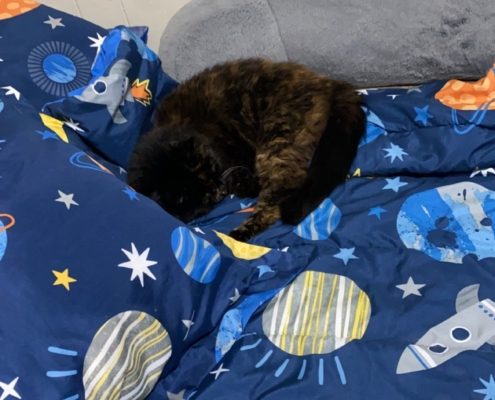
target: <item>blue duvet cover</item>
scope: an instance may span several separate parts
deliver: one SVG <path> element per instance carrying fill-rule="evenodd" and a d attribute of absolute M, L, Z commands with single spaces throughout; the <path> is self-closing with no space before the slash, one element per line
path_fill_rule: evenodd
<path fill-rule="evenodd" d="M 227 199 L 210 214 L 187 227 L 125 184 L 127 161 L 138 136 L 149 128 L 153 106 L 177 84 L 162 71 L 157 56 L 145 46 L 146 29 L 120 27 L 109 31 L 31 1 L 32 6 L 20 15 L 0 21 L 0 254 L 0 399 L 302 399 L 495 399 L 495 231 L 495 77 L 493 69 L 479 83 L 437 82 L 408 89 L 362 90 L 368 119 L 367 130 L 347 183 L 339 188 L 296 228 L 279 223 L 246 245 L 224 235 L 250 214 L 256 199 Z"/>

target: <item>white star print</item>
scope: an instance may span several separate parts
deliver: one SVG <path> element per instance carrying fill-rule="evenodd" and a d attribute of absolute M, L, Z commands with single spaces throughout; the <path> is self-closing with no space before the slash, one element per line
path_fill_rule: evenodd
<path fill-rule="evenodd" d="M 64 124 L 76 132 L 84 132 L 84 130 L 83 129 L 79 127 L 80 123 L 76 122 L 70 118 L 69 120 L 64 122 Z"/>
<path fill-rule="evenodd" d="M 397 288 L 403 291 L 403 293 L 402 300 L 410 295 L 422 296 L 421 292 L 419 290 L 426 286 L 425 284 L 416 284 L 411 276 L 406 283 L 400 285 L 396 285 Z"/>
<path fill-rule="evenodd" d="M 217 380 L 220 374 L 230 371 L 229 369 L 223 368 L 223 363 L 222 363 L 217 370 L 212 371 L 209 373 L 215 376 L 215 380 Z"/>
<path fill-rule="evenodd" d="M 79 206 L 79 204 L 73 199 L 74 195 L 75 194 L 67 194 L 59 190 L 58 189 L 59 198 L 55 199 L 56 202 L 59 202 L 64 203 L 67 208 L 67 210 L 70 210 L 71 205 Z"/>
<path fill-rule="evenodd" d="M 134 243 L 131 243 L 131 252 L 124 249 L 121 249 L 124 254 L 128 257 L 129 261 L 122 263 L 117 266 L 127 268 L 132 270 L 132 274 L 130 280 L 132 281 L 138 276 L 142 287 L 144 287 L 144 274 L 156 281 L 156 278 L 153 274 L 148 268 L 158 263 L 152 260 L 148 260 L 148 255 L 151 248 L 147 248 L 143 253 L 139 254 Z"/>
<path fill-rule="evenodd" d="M 417 92 L 421 93 L 422 92 L 420 88 L 418 87 L 414 87 L 412 88 L 411 88 L 407 90 L 407 94 L 408 94 L 412 92 Z"/>
<path fill-rule="evenodd" d="M 50 25 L 52 29 L 53 30 L 57 28 L 58 27 L 65 27 L 65 26 L 62 22 L 62 18 L 54 18 L 50 16 L 48 16 L 48 20 L 44 21 L 44 23 Z"/>
<path fill-rule="evenodd" d="M 231 304 L 235 303 L 239 300 L 240 296 L 241 298 L 239 290 L 236 287 L 235 289 L 234 296 L 230 297 L 229 299 L 231 302 Z"/>
<path fill-rule="evenodd" d="M 18 101 L 20 98 L 20 92 L 13 87 L 11 86 L 5 86 L 0 88 L 6 90 L 5 96 L 13 95 Z"/>
<path fill-rule="evenodd" d="M 181 390 L 180 392 L 176 393 L 174 393 L 167 391 L 167 394 L 168 400 L 184 400 L 185 392 L 185 390 Z"/>
<path fill-rule="evenodd" d="M 393 101 L 394 100 L 396 100 L 394 99 L 400 95 L 397 94 L 389 94 L 391 95 L 387 95 L 387 97 L 391 97 Z"/>
<path fill-rule="evenodd" d="M 364 89 L 360 89 L 356 91 L 358 92 L 356 93 L 364 95 L 368 95 L 368 90 Z"/>
<path fill-rule="evenodd" d="M 204 235 L 205 234 L 204 231 L 202 231 L 199 227 L 195 227 L 194 230 L 195 232 L 200 233 Z"/>
<path fill-rule="evenodd" d="M 183 339 L 184 342 L 186 340 L 191 328 L 194 324 L 194 321 L 190 320 L 182 320 L 182 322 L 185 326 L 187 328 L 186 333 Z"/>
<path fill-rule="evenodd" d="M 187 329 L 189 329 L 194 325 L 194 321 L 190 320 L 182 320 L 182 322 Z"/>
<path fill-rule="evenodd" d="M 489 168 L 485 169 L 481 169 L 483 170 L 477 169 L 475 169 L 470 176 L 470 178 L 472 178 L 480 174 L 484 177 L 487 177 L 488 174 L 492 174 L 495 175 L 495 169 L 493 168 Z"/>
<path fill-rule="evenodd" d="M 192 326 L 195 324 L 194 319 L 195 312 L 194 310 L 189 320 L 182 320 L 182 322 L 187 329 L 186 333 L 183 339 L 184 341 L 186 340 Z"/>
<path fill-rule="evenodd" d="M 120 167 L 119 168 L 119 173 L 122 174 L 127 174 L 126 170 L 124 168 Z"/>
<path fill-rule="evenodd" d="M 5 382 L 0 382 L 0 388 L 2 391 L 2 393 L 0 397 L 0 400 L 4 400 L 8 398 L 10 396 L 14 397 L 18 399 L 21 399 L 21 397 L 15 389 L 15 387 L 18 381 L 19 377 L 17 377 L 8 384 L 4 383 Z"/>
<path fill-rule="evenodd" d="M 90 47 L 98 49 L 97 50 L 98 53 L 103 43 L 106 38 L 106 36 L 101 36 L 98 32 L 97 34 L 97 38 L 88 36 L 88 39 L 93 42 L 90 46 Z"/>

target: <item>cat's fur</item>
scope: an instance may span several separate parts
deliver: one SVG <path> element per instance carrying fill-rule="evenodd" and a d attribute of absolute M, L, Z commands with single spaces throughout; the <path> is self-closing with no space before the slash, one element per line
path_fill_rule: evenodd
<path fill-rule="evenodd" d="M 239 240 L 246 240 L 261 232 L 281 217 L 284 223 L 297 224 L 316 207 L 338 185 L 344 181 L 356 153 L 359 141 L 365 128 L 365 115 L 361 108 L 360 97 L 349 84 L 329 79 L 297 64 L 284 62 L 280 63 L 259 59 L 250 59 L 230 62 L 207 69 L 182 84 L 161 103 L 157 111 L 154 129 L 142 138 L 136 147 L 129 167 L 129 184 L 138 191 L 154 199 L 172 214 L 185 221 L 189 221 L 207 212 L 229 192 L 241 197 L 259 197 L 255 211 L 245 222 L 230 235 Z"/>

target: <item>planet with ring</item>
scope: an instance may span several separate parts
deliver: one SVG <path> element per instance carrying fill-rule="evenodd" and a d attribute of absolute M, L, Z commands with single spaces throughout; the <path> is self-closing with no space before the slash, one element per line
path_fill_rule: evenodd
<path fill-rule="evenodd" d="M 15 224 L 15 219 L 12 215 L 3 213 L 1 213 L 0 216 L 0 261 L 1 261 L 6 251 L 7 247 L 7 230 L 14 226 Z"/>

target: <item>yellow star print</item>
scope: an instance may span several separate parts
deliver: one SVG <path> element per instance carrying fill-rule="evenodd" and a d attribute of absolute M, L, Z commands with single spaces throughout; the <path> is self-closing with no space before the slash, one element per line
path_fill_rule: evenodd
<path fill-rule="evenodd" d="M 52 270 L 52 272 L 55 276 L 57 278 L 53 284 L 54 286 L 59 285 L 63 285 L 68 292 L 70 289 L 70 284 L 76 282 L 77 280 L 72 277 L 69 276 L 69 270 L 67 267 L 63 272 Z"/>

